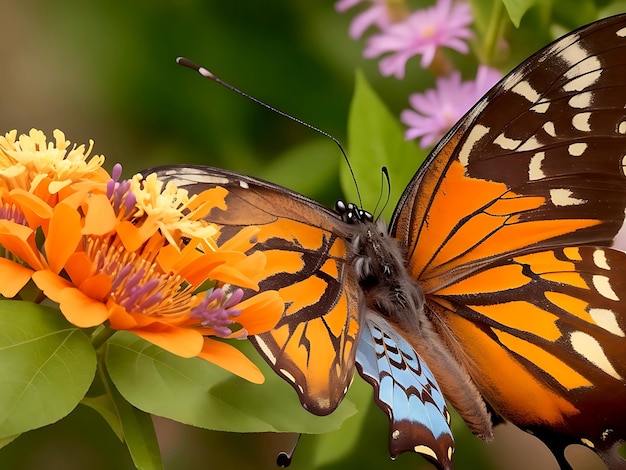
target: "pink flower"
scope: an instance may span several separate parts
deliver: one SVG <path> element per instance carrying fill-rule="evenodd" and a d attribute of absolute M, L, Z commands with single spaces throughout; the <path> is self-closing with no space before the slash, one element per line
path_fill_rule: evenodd
<path fill-rule="evenodd" d="M 462 82 L 460 72 L 456 71 L 447 77 L 437 79 L 436 88 L 427 90 L 422 94 L 412 94 L 409 98 L 410 105 L 415 110 L 407 109 L 402 112 L 400 117 L 401 121 L 409 127 L 405 134 L 405 139 L 410 140 L 421 137 L 420 146 L 426 148 L 439 140 L 501 77 L 500 71 L 484 66 L 479 66 L 475 80 Z"/>
<path fill-rule="evenodd" d="M 465 41 L 472 36 L 469 26 L 473 20 L 469 5 L 464 2 L 454 3 L 450 0 L 439 0 L 434 6 L 411 14 L 405 21 L 390 25 L 385 31 L 371 37 L 367 42 L 364 54 L 365 58 L 373 58 L 388 53 L 392 53 L 380 61 L 379 68 L 383 76 L 394 76 L 399 79 L 404 78 L 406 62 L 415 55 L 422 55 L 421 66 L 426 69 L 432 62 L 438 47 L 445 46 L 462 53 L 469 53 L 469 48 Z"/>
<path fill-rule="evenodd" d="M 350 25 L 349 30 L 349 36 L 353 39 L 359 39 L 369 27 L 374 26 L 384 30 L 391 24 L 388 8 L 386 4 L 386 0 L 365 0 L 371 4 L 369 8 L 355 16 Z M 335 5 L 336 12 L 342 13 L 351 8 L 364 1 L 364 0 L 339 0 Z"/>

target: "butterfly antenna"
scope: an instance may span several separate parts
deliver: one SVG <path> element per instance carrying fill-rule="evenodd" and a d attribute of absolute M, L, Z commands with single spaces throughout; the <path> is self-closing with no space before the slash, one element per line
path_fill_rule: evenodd
<path fill-rule="evenodd" d="M 386 181 L 387 192 L 387 196 L 384 204 L 380 211 L 379 216 L 375 217 L 377 218 L 381 216 L 388 204 L 390 200 L 390 194 L 391 190 L 390 185 L 390 178 L 387 167 L 383 166 L 381 169 L 381 191 L 373 213 L 376 213 L 379 204 L 382 198 L 382 188 L 384 184 L 384 181 Z"/>
<path fill-rule="evenodd" d="M 290 452 L 280 452 L 277 457 L 276 462 L 279 467 L 284 468 L 289 467 L 291 463 L 297 446 L 302 435 L 303 434 L 298 434 L 297 439 Z"/>
<path fill-rule="evenodd" d="M 256 103 L 265 108 L 312 130 L 317 132 L 333 141 L 338 147 L 346 162 L 355 185 L 360 207 L 362 207 L 362 201 L 356 178 L 347 156 L 340 142 L 334 137 L 328 133 L 312 125 L 282 111 L 266 103 L 222 80 L 207 69 L 198 65 L 189 59 L 182 57 L 177 57 L 176 61 L 178 64 L 196 71 L 206 78 L 210 79 L 224 87 Z"/>

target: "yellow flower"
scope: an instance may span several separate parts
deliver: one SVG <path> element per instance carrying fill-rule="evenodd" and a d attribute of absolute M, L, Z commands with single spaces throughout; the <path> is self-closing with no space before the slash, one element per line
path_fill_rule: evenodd
<path fill-rule="evenodd" d="M 86 151 L 84 145 L 70 147 L 70 142 L 66 140 L 64 133 L 56 129 L 53 133 L 56 142 L 48 142 L 44 133 L 32 128 L 28 135 L 21 134 L 18 138 L 16 129 L 8 132 L 4 137 L 0 136 L 0 190 L 9 191 L 18 188 L 34 194 L 52 206 L 66 197 L 79 191 L 88 191 L 91 185 L 86 183 L 105 183 L 110 177 L 102 167 L 104 160 L 103 156 L 94 156 L 87 161 L 93 146 L 93 140 Z"/>

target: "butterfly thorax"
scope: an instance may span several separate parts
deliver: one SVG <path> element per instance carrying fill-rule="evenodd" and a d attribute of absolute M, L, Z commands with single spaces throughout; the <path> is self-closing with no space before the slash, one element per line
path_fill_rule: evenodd
<path fill-rule="evenodd" d="M 422 289 L 412 278 L 406 268 L 405 255 L 398 241 L 389 234 L 386 223 L 382 220 L 373 221 L 367 212 L 358 209 L 352 204 L 341 206 L 337 204 L 337 210 L 342 219 L 350 225 L 349 236 L 353 255 L 351 262 L 365 297 L 365 303 L 368 309 L 376 314 L 384 316 L 402 335 L 428 364 L 448 399 L 463 418 L 474 433 L 486 440 L 492 439 L 492 419 L 480 394 L 476 388 L 467 371 L 459 362 L 457 357 L 448 348 L 433 326 Z"/>

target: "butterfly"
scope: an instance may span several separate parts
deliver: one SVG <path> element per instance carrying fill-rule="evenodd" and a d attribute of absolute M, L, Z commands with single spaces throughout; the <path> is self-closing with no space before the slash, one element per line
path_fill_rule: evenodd
<path fill-rule="evenodd" d="M 223 244 L 250 226 L 256 227 L 251 250 L 263 250 L 267 260 L 259 289 L 277 289 L 285 302 L 284 315 L 272 331 L 249 338 L 270 366 L 295 389 L 304 408 L 318 415 L 330 414 L 342 400 L 356 371 L 374 387 L 376 404 L 390 417 L 389 447 L 392 457 L 406 451 L 419 452 L 441 469 L 451 469 L 454 445 L 447 402 L 457 410 L 474 433 L 489 441 L 494 424 L 507 420 L 540 438 L 551 450 L 562 469 L 571 468 L 563 453 L 568 444 L 583 444 L 597 453 L 610 468 L 625 468 L 617 449 L 626 439 L 626 255 L 626 245 L 626 14 L 595 22 L 561 38 L 526 60 L 484 96 L 436 146 L 404 191 L 388 226 L 353 204 L 339 203 L 334 211 L 281 186 L 225 170 L 203 166 L 167 166 L 145 171 L 195 193 L 217 186 L 226 189 L 225 207 L 215 207 L 205 218 L 220 227 L 219 244 Z"/>

